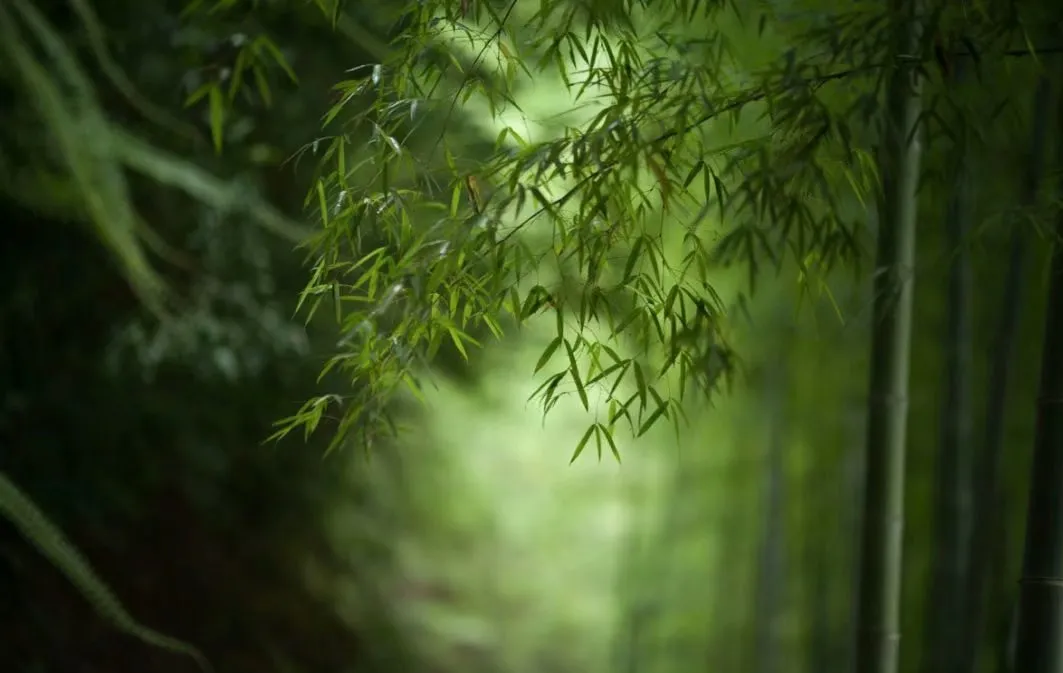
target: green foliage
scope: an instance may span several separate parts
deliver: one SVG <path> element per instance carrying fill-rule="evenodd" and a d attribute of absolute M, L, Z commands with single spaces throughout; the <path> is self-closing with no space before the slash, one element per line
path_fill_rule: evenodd
<path fill-rule="evenodd" d="M 95 86 L 59 32 L 49 22 L 40 9 L 20 0 L 0 6 L 0 39 L 7 63 L 0 73 L 0 78 L 24 95 L 40 128 L 4 143 L 0 152 L 0 170 L 6 195 L 34 209 L 91 225 L 99 242 L 110 250 L 136 293 L 157 316 L 164 314 L 166 295 L 163 281 L 149 260 L 148 248 L 161 252 L 160 243 L 136 212 L 126 171 L 130 170 L 175 188 L 220 211 L 244 211 L 264 227 L 296 243 L 305 236 L 297 226 L 240 185 L 220 180 L 187 160 L 159 149 L 113 123 L 99 100 Z M 118 628 L 154 646 L 191 656 L 206 670 L 210 667 L 197 649 L 140 625 L 126 610 L 81 555 L 35 505 L 5 476 L 0 474 L 0 510 L 61 571 L 104 617 Z M 149 120 L 178 131 L 186 130 L 182 124 L 144 100 L 110 57 L 103 30 L 89 4 L 81 0 L 70 2 L 88 35 L 92 52 L 113 84 Z M 48 139 L 47 151 L 24 160 L 21 154 L 34 151 L 24 138 Z M 254 53 L 267 52 L 277 60 L 283 59 L 267 40 L 253 42 Z"/>
<path fill-rule="evenodd" d="M 190 107 L 203 100 L 207 100 L 212 140 L 217 153 L 222 152 L 228 109 L 239 94 L 244 93 L 243 83 L 247 73 L 251 74 L 261 103 L 267 107 L 273 104 L 273 96 L 268 77 L 268 66 L 272 64 L 280 68 L 293 83 L 298 82 L 294 72 L 275 43 L 267 35 L 260 35 L 252 39 L 239 33 L 228 38 L 236 52 L 232 65 L 217 68 L 214 75 L 188 95 L 185 102 L 186 107 Z"/>
<path fill-rule="evenodd" d="M 1010 9 L 970 14 L 954 8 L 934 8 L 918 54 L 891 55 L 888 39 L 894 20 L 884 7 L 860 5 L 793 16 L 767 7 L 750 13 L 725 2 L 618 3 L 514 2 L 504 4 L 427 2 L 404 5 L 394 26 L 391 54 L 336 86 L 340 100 L 328 113 L 320 177 L 307 200 L 323 226 L 310 245 L 314 271 L 299 304 L 312 316 L 327 300 L 343 337 L 326 368 L 351 380 L 351 390 L 315 398 L 281 424 L 277 438 L 299 427 L 310 433 L 329 412 L 341 415 L 333 446 L 355 433 L 364 447 L 388 424 L 388 404 L 405 389 L 419 396 L 425 370 L 446 343 L 468 358 L 468 349 L 540 314 L 554 316 L 557 332 L 536 368 L 544 368 L 556 353 L 564 362 L 535 394 L 547 412 L 565 395 L 574 395 L 594 418 L 576 453 L 592 440 L 613 447 L 613 433 L 621 424 L 638 436 L 660 421 L 681 424 L 681 402 L 689 388 L 710 394 L 729 381 L 738 361 L 724 302 L 713 286 L 722 268 L 745 268 L 751 292 L 763 268 L 778 270 L 786 258 L 798 259 L 802 283 L 860 260 L 871 203 L 879 195 L 874 145 L 880 82 L 901 59 L 926 73 L 936 35 L 958 33 L 976 60 L 1011 44 L 1023 25 Z M 532 117 L 517 101 L 533 79 L 557 77 L 573 101 L 547 140 L 528 135 Z M 445 133 L 451 120 L 482 113 L 502 126 L 487 157 L 461 150 Z M 733 33 L 755 40 L 772 38 L 771 55 L 751 68 Z M 722 21 L 736 26 L 731 37 L 709 27 Z"/>
<path fill-rule="evenodd" d="M 814 454 L 800 484 L 806 493 L 823 491 L 818 469 L 834 469 L 853 434 L 818 429 L 853 393 L 853 343 L 864 337 L 860 294 L 836 272 L 860 259 L 878 190 L 874 122 L 878 112 L 878 80 L 893 67 L 884 41 L 891 19 L 879 6 L 759 8 L 763 15 L 719 3 L 541 2 L 399 3 L 394 24 L 372 42 L 338 3 L 313 3 L 338 33 L 364 42 L 380 63 L 356 68 L 335 88 L 337 103 L 326 115 L 326 136 L 307 144 L 322 168 L 306 204 L 320 226 L 308 246 L 314 271 L 299 303 L 307 315 L 334 321 L 340 338 L 325 369 L 338 393 L 318 396 L 280 427 L 277 435 L 326 427 L 335 446 L 358 436 L 367 447 L 388 424 L 398 393 L 420 395 L 442 352 L 475 361 L 480 345 L 534 324 L 552 329 L 540 352 L 525 360 L 530 374 L 546 376 L 535 395 L 549 412 L 567 399 L 595 418 L 572 437 L 575 459 L 590 447 L 619 459 L 626 449 L 617 426 L 646 438 L 662 422 L 678 427 L 692 406 L 690 389 L 709 394 L 733 378 L 741 355 L 754 353 L 756 332 L 735 319 L 747 306 L 726 287 L 733 267 L 762 295 L 773 268 L 794 279 L 823 325 L 810 328 L 797 363 L 804 373 L 795 455 Z M 133 250 L 129 269 L 146 269 L 146 230 L 129 203 L 128 171 L 235 216 L 246 216 L 293 242 L 305 234 L 243 184 L 222 180 L 115 123 L 73 84 L 86 81 L 37 23 L 18 2 L 1 7 L 7 58 L 0 75 L 24 88 L 49 149 L 23 164 L 19 144 L 4 140 L 5 187 L 24 202 L 94 224 L 119 258 Z M 247 109 L 285 104 L 277 85 L 313 76 L 272 31 L 231 27 L 221 19 L 285 3 L 222 1 L 186 13 L 186 20 L 223 23 L 222 55 L 209 54 L 197 41 L 192 49 L 208 64 L 189 77 L 191 112 L 204 115 L 207 150 L 232 155 Z M 924 125 L 932 147 L 959 121 L 989 117 L 998 103 L 968 93 L 962 100 L 938 88 L 932 42 L 943 33 L 956 58 L 970 58 L 998 79 L 1008 54 L 1031 52 L 1016 16 L 1029 8 L 956 6 L 933 16 L 917 61 L 931 82 Z M 126 334 L 148 366 L 158 347 L 229 376 L 228 353 L 253 361 L 258 353 L 222 319 L 199 307 L 158 329 L 139 319 Z M 151 109 L 113 66 L 102 31 L 84 2 L 72 2 L 101 72 L 143 116 L 169 132 L 185 125 Z M 763 421 L 752 414 L 707 427 L 713 444 L 756 449 L 745 429 Z M 686 487 L 712 493 L 690 511 L 734 509 L 727 478 Z M 700 574 L 720 543 L 698 523 L 688 534 Z M 665 577 L 674 601 L 689 594 L 689 569 Z M 241 296 L 241 286 L 203 291 L 204 304 Z M 831 596 L 831 623 L 845 624 L 844 595 Z M 541 80 L 568 94 L 542 101 Z M 86 210 L 86 195 L 108 196 L 99 210 Z M 823 533 L 824 549 L 841 537 Z M 239 255 L 227 249 L 220 268 Z M 110 181 L 102 192 L 88 178 Z M 718 466 L 703 456 L 707 476 Z"/>
<path fill-rule="evenodd" d="M 18 77 L 56 144 L 63 171 L 50 179 L 68 183 L 79 208 L 85 212 L 102 244 L 110 248 L 141 297 L 152 307 L 161 308 L 161 281 L 150 266 L 137 234 L 141 224 L 133 211 L 124 176 L 109 144 L 111 127 L 95 98 L 93 86 L 43 15 L 31 4 L 18 0 L 0 8 L 0 38 Z M 49 520 L 6 476 L 0 474 L 0 510 L 75 586 L 100 613 L 120 629 L 152 645 L 194 657 L 204 670 L 210 669 L 205 659 L 191 646 L 142 626 L 130 615 L 75 548 Z M 26 32 L 36 41 L 46 57 L 39 60 L 23 37 Z M 84 5 L 77 5 L 85 13 Z"/>
<path fill-rule="evenodd" d="M 110 127 L 96 99 L 94 89 L 73 56 L 39 10 L 27 2 L 17 0 L 0 8 L 0 40 L 25 92 L 57 147 L 59 173 L 47 177 L 69 183 L 68 193 L 86 213 L 102 242 L 112 250 L 136 289 L 151 306 L 160 307 L 161 281 L 152 269 L 139 243 L 138 232 L 141 225 L 132 208 L 126 181 L 109 145 Z M 24 39 L 24 35 L 34 39 L 44 58 L 38 58 L 35 49 Z"/>
<path fill-rule="evenodd" d="M 0 472 L 0 513 L 17 526 L 24 536 L 58 569 L 65 575 L 101 615 L 119 629 L 150 645 L 192 657 L 203 671 L 211 671 L 210 665 L 197 649 L 181 641 L 153 630 L 141 624 L 131 616 L 103 581 L 98 577 L 89 564 L 63 534 L 40 510 L 6 475 Z"/>
<path fill-rule="evenodd" d="M 240 185 L 219 180 L 192 163 L 149 144 L 132 133 L 115 126 L 98 101 L 93 84 L 63 40 L 39 10 L 22 0 L 0 9 L 0 32 L 21 91 L 26 95 L 44 126 L 42 132 L 56 144 L 43 164 L 38 157 L 20 167 L 18 155 L 10 156 L 6 147 L 0 163 L 10 195 L 32 207 L 55 211 L 54 194 L 59 193 L 67 198 L 59 205 L 61 214 L 90 222 L 102 242 L 112 251 L 136 291 L 152 309 L 163 310 L 164 286 L 148 259 L 143 245 L 155 240 L 133 207 L 126 169 L 185 192 L 204 203 L 224 211 L 243 210 L 263 226 L 298 243 L 305 233 Z M 131 84 L 122 77 L 103 46 L 100 28 L 86 3 L 73 2 L 88 31 L 98 58 L 127 95 L 139 100 Z M 148 109 L 150 119 L 165 116 L 142 104 L 137 106 Z M 256 49 L 275 53 L 259 40 Z M 33 37 L 37 50 L 23 36 Z"/>

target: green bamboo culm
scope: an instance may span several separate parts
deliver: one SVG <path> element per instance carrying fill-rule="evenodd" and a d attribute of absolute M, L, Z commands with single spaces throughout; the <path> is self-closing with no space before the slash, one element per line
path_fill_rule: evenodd
<path fill-rule="evenodd" d="M 879 162 L 882 188 L 875 268 L 863 514 L 856 642 L 856 673 L 894 673 L 898 670 L 904 485 L 917 211 L 917 193 L 922 149 L 918 129 L 922 103 L 920 75 L 911 56 L 919 53 L 921 3 L 916 0 L 891 0 L 892 15 L 905 18 L 897 23 L 894 52 L 895 64 L 888 78 Z"/>
<path fill-rule="evenodd" d="M 951 151 L 950 183 L 943 225 L 947 247 L 951 254 L 948 272 L 945 326 L 941 348 L 945 362 L 943 377 L 944 400 L 941 409 L 941 438 L 936 452 L 935 489 L 932 508 L 934 536 L 939 545 L 930 563 L 930 585 L 925 616 L 921 668 L 924 673 L 958 673 L 966 670 L 959 665 L 965 649 L 960 638 L 964 624 L 962 617 L 969 612 L 965 587 L 970 561 L 967 543 L 970 538 L 972 500 L 971 419 L 972 323 L 971 319 L 973 272 L 968 240 L 974 203 L 969 148 L 971 139 L 965 116 L 957 115 L 954 145 Z M 964 62 L 957 62 L 948 77 L 947 86 L 957 89 L 967 77 Z"/>
<path fill-rule="evenodd" d="M 1063 489 L 1063 406 L 1063 243 L 1063 214 L 1059 214 L 1056 223 L 1045 321 L 1040 388 L 1038 400 L 1032 473 L 1028 505 L 1024 559 L 1019 593 L 1014 670 L 1023 673 L 1063 673 L 1063 525 Z M 1060 143 L 1058 161 L 1063 161 L 1063 129 L 1059 129 Z M 1063 100 L 1058 113 L 1063 111 Z"/>
<path fill-rule="evenodd" d="M 995 559 L 984 551 L 1006 545 L 1004 526 L 1001 481 L 1005 466 L 1004 427 L 1021 313 L 1026 292 L 1025 272 L 1030 254 L 1029 231 L 1015 222 L 1012 226 L 1004 285 L 992 346 L 992 359 L 989 367 L 988 390 L 985 402 L 983 442 L 975 465 L 973 521 L 979 523 L 971 529 L 967 553 L 969 564 L 966 589 L 968 608 L 963 614 L 959 643 L 982 643 L 989 633 L 990 587 L 995 585 Z M 1050 79 L 1042 75 L 1039 79 L 1033 99 L 1033 122 L 1022 195 L 1022 205 L 1031 208 L 1037 206 L 1047 167 L 1049 128 L 1052 104 Z M 981 648 L 977 647 L 961 647 L 959 671 L 974 671 Z"/>
<path fill-rule="evenodd" d="M 0 513 L 17 527 L 24 537 L 36 547 L 78 590 L 90 603 L 99 614 L 120 630 L 150 645 L 193 658 L 204 672 L 208 673 L 212 670 L 209 663 L 198 649 L 182 641 L 165 635 L 144 626 L 131 616 L 107 585 L 98 577 L 90 565 L 62 532 L 4 473 L 0 472 Z"/>

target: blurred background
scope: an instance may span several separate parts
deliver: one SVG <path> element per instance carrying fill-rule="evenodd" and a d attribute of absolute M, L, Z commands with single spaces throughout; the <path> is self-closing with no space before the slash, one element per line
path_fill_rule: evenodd
<path fill-rule="evenodd" d="M 0 468 L 66 533 L 139 621 L 200 647 L 219 673 L 624 673 L 845 671 L 850 666 L 866 386 L 869 282 L 853 274 L 835 274 L 799 291 L 796 268 L 766 274 L 735 337 L 745 366 L 728 395 L 686 402 L 691 421 L 679 436 L 664 426 L 637 440 L 619 438 L 622 463 L 588 454 L 568 465 L 588 420 L 577 402 L 565 399 L 547 416 L 527 398 L 542 380 L 532 369 L 554 333 L 539 323 L 473 354 L 470 365 L 444 351 L 422 404 L 398 405 L 406 430 L 388 446 L 324 453 L 328 431 L 266 444 L 274 424 L 324 387 L 316 379 L 337 338 L 328 322 L 305 325 L 293 310 L 308 273 L 298 240 L 315 222 L 303 206 L 316 169 L 314 149 L 337 83 L 386 52 L 390 9 L 347 2 L 335 27 L 310 3 L 271 1 L 186 22 L 180 1 L 53 2 L 0 5 L 0 207 L 7 234 L 0 248 Z M 1047 248 L 1031 237 L 1017 267 L 1009 261 L 1010 222 L 988 218 L 965 257 L 972 290 L 961 335 L 950 342 L 952 250 L 944 223 L 946 191 L 939 181 L 924 189 L 914 332 L 903 610 L 903 670 L 929 672 L 940 647 L 938 607 L 979 615 L 984 637 L 966 645 L 964 671 L 1005 671 L 1022 536 L 1038 370 Z M 194 661 L 116 631 L 7 521 L 0 521 L 0 662 L 11 673 L 183 672 L 196 670 Z M 989 214 L 998 200 L 1017 201 L 1027 156 L 1035 73 L 1016 67 L 994 92 L 1022 100 L 997 137 L 990 131 L 972 208 Z M 230 77 L 240 46 L 265 34 L 299 78 L 293 83 L 278 66 L 247 71 L 247 86 L 224 107 L 224 150 L 217 153 L 211 131 L 221 111 L 202 87 Z M 535 140 L 558 130 L 551 120 L 574 106 L 557 75 L 543 74 L 520 90 Z M 942 457 L 946 359 L 964 358 L 964 451 Z M 503 124 L 472 104 L 459 108 L 446 133 L 471 156 L 486 155 Z M 976 521 L 983 534 L 957 536 L 938 523 L 955 504 L 995 517 Z M 742 43 L 745 27 L 720 23 L 751 62 L 786 38 L 784 31 Z M 180 298 L 181 309 L 161 320 L 139 289 L 160 281 Z M 939 597 L 937 576 L 974 587 L 963 610 Z M 717 290 L 737 297 L 746 271 L 721 272 Z M 100 142 L 95 125 L 124 129 L 140 143 Z M 945 167 L 951 154 L 932 145 L 928 163 Z M 141 238 L 144 266 L 125 247 Z M 1011 267 L 1022 293 L 1005 295 Z"/>

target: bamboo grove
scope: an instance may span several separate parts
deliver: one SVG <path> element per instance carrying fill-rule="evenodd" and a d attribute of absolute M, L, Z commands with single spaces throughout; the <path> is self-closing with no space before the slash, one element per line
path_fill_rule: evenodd
<path fill-rule="evenodd" d="M 545 409 L 573 390 L 594 420 L 573 454 L 574 461 L 591 439 L 620 458 L 612 435 L 618 424 L 642 435 L 657 421 L 671 420 L 680 432 L 683 394 L 692 387 L 711 395 L 736 364 L 725 326 L 729 312 L 712 289 L 712 269 L 738 264 L 748 268 L 751 293 L 761 267 L 779 266 L 788 254 L 822 272 L 859 263 L 862 234 L 874 220 L 873 315 L 856 640 L 856 666 L 867 673 L 892 673 L 898 669 L 907 396 L 922 146 L 947 136 L 959 151 L 976 136 L 982 115 L 960 103 L 951 88 L 958 74 L 1012 57 L 1043 58 L 1025 25 L 1059 26 L 1059 14 L 1036 6 L 937 5 L 899 0 L 884 6 L 800 11 L 681 1 L 673 3 L 543 3 L 529 16 L 516 16 L 518 3 L 419 4 L 400 16 L 394 57 L 340 88 L 343 98 L 327 116 L 343 128 L 324 154 L 324 172 L 316 191 L 324 230 L 313 246 L 317 259 L 306 297 L 332 295 L 346 348 L 329 364 L 349 372 L 356 386 L 353 396 L 313 399 L 291 423 L 312 428 L 333 400 L 344 408 L 337 441 L 356 418 L 381 416 L 384 401 L 403 383 L 417 391 L 416 367 L 431 360 L 445 339 L 463 354 L 485 328 L 501 339 L 504 321 L 517 324 L 543 310 L 556 316 L 557 334 L 536 367 L 543 367 L 560 351 L 566 364 L 539 389 Z M 406 153 L 403 139 L 415 132 L 419 104 L 449 120 L 457 104 L 479 94 L 493 116 L 515 104 L 508 92 L 518 78 L 552 66 L 577 96 L 599 101 L 591 122 L 567 128 L 559 141 L 535 143 L 512 127 L 498 137 L 491 159 L 470 167 L 443 145 L 450 184 L 430 183 L 424 165 L 439 158 Z M 1026 562 L 1018 611 L 1017 670 L 1063 671 L 1058 600 L 1050 597 L 1063 569 L 1060 533 L 1053 531 L 1063 459 L 1051 411 L 1059 384 L 1052 349 L 1060 334 L 1050 309 Z M 691 35 L 687 22 L 725 12 L 777 25 L 797 43 L 758 72 L 733 76 L 737 65 L 720 35 Z M 704 126 L 730 123 L 733 132 L 743 115 L 761 114 L 760 132 L 727 148 L 705 143 Z M 345 129 L 365 123 L 373 138 L 363 151 L 370 168 L 350 164 Z M 436 52 L 453 31 L 474 46 L 470 63 Z M 689 211 L 683 231 L 663 231 L 652 223 L 656 209 Z M 663 262 L 668 239 L 682 238 L 683 262 L 677 269 Z M 703 224 L 708 216 L 724 221 L 724 235 L 710 245 Z M 528 278 L 546 265 L 557 269 L 553 288 Z M 845 211 L 845 197 L 875 200 L 877 208 Z M 435 211 L 437 219 L 427 229 L 412 225 L 417 213 Z M 635 344 L 636 357 L 621 357 L 616 346 L 622 340 Z M 538 248 L 530 241 L 533 228 L 550 231 Z M 952 210 L 965 207 L 959 175 Z M 617 394 L 626 375 L 635 381 L 633 394 Z M 963 592 L 943 590 L 943 606 Z M 372 187 L 359 194 L 350 176 Z M 967 244 L 962 233 L 953 239 L 959 252 Z M 842 175 L 852 194 L 838 193 Z M 366 244 L 363 228 L 380 238 Z M 963 634 L 977 642 L 977 627 Z"/>
<path fill-rule="evenodd" d="M 976 671 L 974 647 L 989 632 L 983 549 L 1002 542 L 993 498 L 965 503 L 966 485 L 994 494 L 1003 457 L 998 396 L 1005 396 L 1020 298 L 1042 289 L 1020 286 L 1034 241 L 1052 245 L 1034 462 L 1012 671 L 1063 673 L 1063 601 L 1057 596 L 1063 573 L 1063 426 L 1058 411 L 1063 388 L 1063 248 L 1057 177 L 1063 150 L 1057 56 L 1063 11 L 1048 2 L 895 0 L 885 3 L 586 0 L 431 0 L 396 4 L 373 15 L 379 62 L 355 68 L 334 88 L 335 103 L 298 160 L 315 162 L 318 175 L 305 204 L 315 227 L 301 248 L 311 264 L 298 308 L 307 319 L 333 320 L 337 344 L 322 373 L 340 374 L 349 385 L 314 398 L 278 424 L 274 439 L 295 432 L 329 432 L 332 448 L 372 449 L 397 431 L 391 413 L 398 398 L 422 395 L 430 367 L 444 350 L 471 360 L 488 339 L 501 340 L 537 319 L 557 326 L 533 373 L 547 374 L 536 395 L 546 414 L 563 398 L 576 398 L 588 415 L 588 427 L 570 457 L 574 461 L 589 448 L 623 462 L 619 436 L 642 436 L 661 423 L 682 434 L 691 405 L 709 405 L 743 375 L 743 347 L 736 328 L 766 279 L 796 268 L 800 292 L 822 298 L 823 279 L 845 273 L 870 287 L 865 299 L 871 319 L 854 658 L 858 673 L 895 673 L 899 667 L 907 426 L 913 304 L 924 226 L 917 207 L 923 185 L 934 183 L 949 194 L 940 209 L 950 248 L 947 396 L 938 487 L 952 503 L 935 514 L 959 554 L 934 560 L 927 671 Z M 157 302 L 161 291 L 137 244 L 135 216 L 122 207 L 121 181 L 92 173 L 98 163 L 142 172 L 205 201 L 238 204 L 264 225 L 300 239 L 297 228 L 262 204 L 246 205 L 238 194 L 94 118 L 110 146 L 81 147 L 73 134 L 54 136 L 103 244 L 112 248 L 147 301 Z M 965 333 L 974 281 L 968 256 L 986 223 L 1011 228 L 1012 250 L 982 436 L 974 453 Z M 225 153 L 227 111 L 246 88 L 269 100 L 268 71 L 298 83 L 299 74 L 267 36 L 251 36 L 234 46 L 234 66 L 187 97 L 188 109 L 207 109 L 212 147 Z M 7 52 L 24 78 L 46 80 L 21 40 L 31 39 L 76 81 L 29 2 L 0 9 Z M 1028 149 L 1028 174 L 1015 182 L 1012 201 L 979 202 L 979 178 L 1001 142 Z M 531 79 L 555 77 L 572 97 L 571 112 L 542 121 L 518 104 L 515 93 Z M 475 153 L 449 142 L 447 131 L 479 116 L 515 121 Z M 257 11 L 255 2 L 191 2 L 183 21 Z M 56 130 L 72 128 L 55 90 L 38 87 L 40 107 Z M 357 30 L 341 3 L 313 2 L 337 31 Z M 1025 96 L 1006 86 L 1011 67 L 1037 71 L 1037 87 Z M 716 280 L 737 270 L 745 288 L 736 300 L 723 300 Z M 81 1 L 70 3 L 90 27 L 92 14 Z M 27 536 L 55 535 L 40 523 Z M 727 36 L 741 33 L 768 51 Z M 94 110 L 87 90 L 80 110 Z"/>

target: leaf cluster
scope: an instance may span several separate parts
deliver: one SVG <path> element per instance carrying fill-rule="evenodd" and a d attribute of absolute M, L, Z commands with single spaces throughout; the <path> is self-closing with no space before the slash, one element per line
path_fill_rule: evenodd
<path fill-rule="evenodd" d="M 337 86 L 342 98 L 325 118 L 334 128 L 311 199 L 323 228 L 310 246 L 314 271 L 301 303 L 313 312 L 329 297 L 343 337 L 325 371 L 342 371 L 356 392 L 313 399 L 278 430 L 315 429 L 328 404 L 341 404 L 338 444 L 357 426 L 365 444 L 401 386 L 418 393 L 422 376 L 445 339 L 464 355 L 481 327 L 501 338 L 503 325 L 552 315 L 557 332 L 536 367 L 543 370 L 557 353 L 566 363 L 536 391 L 547 411 L 565 394 L 574 394 L 595 419 L 582 440 L 613 445 L 612 432 L 621 420 L 638 436 L 663 418 L 678 423 L 683 395 L 690 386 L 710 394 L 737 362 L 726 324 L 726 306 L 712 285 L 722 268 L 747 268 L 749 292 L 763 269 L 780 269 L 787 258 L 795 260 L 804 280 L 859 261 L 870 205 L 879 195 L 875 146 L 881 86 L 890 70 L 912 60 L 927 77 L 937 31 L 964 32 L 953 44 L 981 45 L 979 55 L 1011 43 L 1017 23 L 987 9 L 974 18 L 943 9 L 933 11 L 920 54 L 897 53 L 893 46 L 897 20 L 883 8 L 860 6 L 788 20 L 797 37 L 764 68 L 744 71 L 722 31 L 690 36 L 687 25 L 741 12 L 728 4 L 679 1 L 669 3 L 544 1 L 533 14 L 514 19 L 518 4 L 420 2 L 407 7 L 396 25 L 391 56 Z M 538 141 L 503 120 L 523 113 L 518 102 L 523 85 L 550 72 L 558 77 L 576 105 L 594 110 L 591 119 Z M 450 119 L 477 99 L 502 129 L 488 158 L 464 157 L 445 132 Z M 417 127 L 430 117 L 444 129 L 429 143 L 413 141 Z M 768 11 L 757 22 L 759 35 L 779 20 Z"/>

